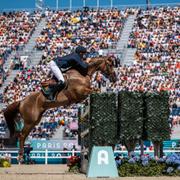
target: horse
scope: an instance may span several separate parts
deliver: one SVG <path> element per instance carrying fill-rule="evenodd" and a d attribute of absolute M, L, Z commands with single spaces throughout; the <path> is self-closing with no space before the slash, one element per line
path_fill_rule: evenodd
<path fill-rule="evenodd" d="M 91 79 L 93 75 L 96 71 L 99 71 L 110 79 L 110 81 L 115 82 L 116 80 L 116 75 L 113 66 L 113 62 L 111 57 L 98 57 L 94 58 L 90 58 L 88 65 L 88 71 L 86 76 L 81 75 L 78 70 L 72 69 L 68 70 L 65 74 L 67 78 L 67 87 L 60 91 L 57 95 L 55 101 L 48 101 L 46 97 L 42 91 L 37 92 L 33 92 L 22 100 L 21 101 L 17 101 L 7 106 L 7 107 L 4 111 L 4 115 L 8 128 L 10 132 L 10 137 L 14 136 L 16 135 L 16 131 L 15 127 L 18 117 L 22 118 L 24 122 L 24 126 L 21 131 L 18 137 L 19 139 L 19 156 L 23 157 L 25 140 L 33 128 L 39 123 L 44 112 L 49 109 L 52 108 L 71 105 L 73 103 L 78 103 L 86 99 L 88 95 L 94 91 L 91 85 Z"/>

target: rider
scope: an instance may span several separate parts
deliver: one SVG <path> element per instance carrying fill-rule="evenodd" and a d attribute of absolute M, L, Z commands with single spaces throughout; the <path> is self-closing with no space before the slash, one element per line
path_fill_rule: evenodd
<path fill-rule="evenodd" d="M 86 48 L 82 46 L 78 46 L 77 48 L 76 46 L 75 52 L 72 53 L 66 56 L 62 57 L 60 57 L 56 58 L 49 63 L 50 64 L 50 68 L 53 74 L 56 78 L 58 80 L 57 84 L 53 87 L 55 89 L 55 93 L 58 90 L 58 91 L 62 90 L 65 86 L 65 81 L 62 72 L 67 71 L 67 70 L 72 68 L 78 70 L 84 77 L 87 73 L 88 69 L 88 65 L 87 63 L 83 61 L 87 52 Z M 56 94 L 53 92 L 49 95 L 48 99 L 50 100 L 54 100 L 54 95 Z"/>

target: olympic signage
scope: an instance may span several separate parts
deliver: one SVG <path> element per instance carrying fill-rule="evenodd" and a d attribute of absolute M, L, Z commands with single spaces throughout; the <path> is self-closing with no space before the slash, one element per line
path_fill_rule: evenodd
<path fill-rule="evenodd" d="M 77 150 L 80 150 L 80 146 L 79 148 L 77 140 L 31 140 L 30 143 L 34 150 L 42 150 L 44 149 L 53 150 L 51 149 L 56 150 L 61 150 L 65 149 L 70 150 L 74 147 L 72 146 L 75 146 Z"/>
<path fill-rule="evenodd" d="M 92 150 L 91 156 L 90 158 L 89 169 L 88 167 L 87 177 L 118 177 L 118 173 L 114 157 L 114 153 L 113 152 L 112 147 L 108 146 L 94 146 Z"/>

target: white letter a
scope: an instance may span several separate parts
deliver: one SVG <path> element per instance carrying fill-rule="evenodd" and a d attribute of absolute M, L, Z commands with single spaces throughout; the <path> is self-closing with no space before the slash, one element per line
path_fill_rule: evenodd
<path fill-rule="evenodd" d="M 98 153 L 98 165 L 105 164 L 109 164 L 108 159 L 108 152 L 104 150 L 100 150 Z"/>

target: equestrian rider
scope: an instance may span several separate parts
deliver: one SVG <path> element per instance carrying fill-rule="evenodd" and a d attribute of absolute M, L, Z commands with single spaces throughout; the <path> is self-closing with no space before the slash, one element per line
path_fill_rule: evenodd
<path fill-rule="evenodd" d="M 56 58 L 49 63 L 51 71 L 58 81 L 54 88 L 59 91 L 61 91 L 65 86 L 65 81 L 63 76 L 63 72 L 67 71 L 69 69 L 74 69 L 78 70 L 84 77 L 87 73 L 88 69 L 88 65 L 85 61 L 84 63 L 85 56 L 87 52 L 86 48 L 82 46 L 78 46 L 75 50 L 76 51 L 66 56 L 62 57 L 60 57 Z M 50 100 L 54 100 L 54 96 L 55 94 L 54 92 L 50 94 L 48 98 Z"/>

